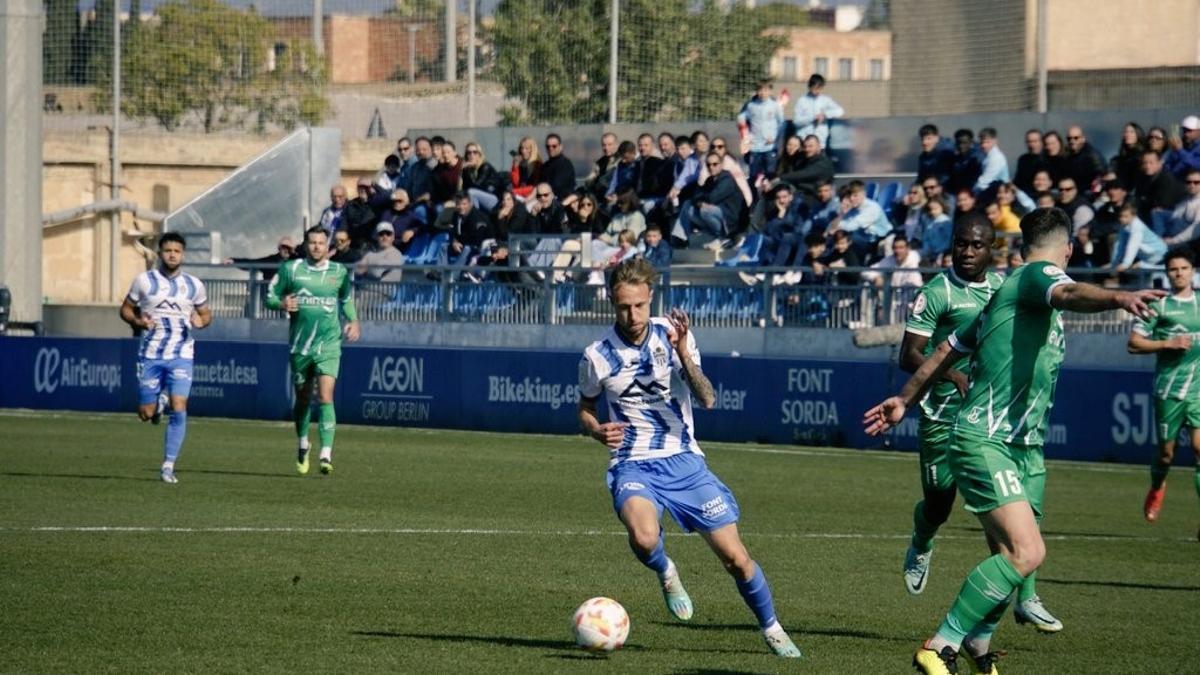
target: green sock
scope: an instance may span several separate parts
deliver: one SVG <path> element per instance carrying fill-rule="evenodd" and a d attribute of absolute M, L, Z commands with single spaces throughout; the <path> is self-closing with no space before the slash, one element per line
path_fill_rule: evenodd
<path fill-rule="evenodd" d="M 998 553 L 983 561 L 970 572 L 949 612 L 935 635 L 958 650 L 966 634 L 974 631 L 1000 604 L 1008 602 L 1012 593 L 1021 583 L 1023 578 L 1006 558 Z"/>
<path fill-rule="evenodd" d="M 1037 572 L 1036 570 L 1025 578 L 1020 585 L 1018 593 L 1018 602 L 1023 602 L 1037 596 L 1036 587 L 1036 576 Z"/>
<path fill-rule="evenodd" d="M 293 413 L 293 418 L 296 434 L 298 438 L 307 438 L 309 428 L 311 413 L 311 406 L 306 404 L 302 406 L 299 402 L 294 406 Z"/>
<path fill-rule="evenodd" d="M 930 524 L 924 516 L 924 509 L 925 503 L 923 500 L 915 505 L 913 517 L 913 529 L 911 541 L 911 545 L 918 551 L 922 553 L 929 552 L 933 547 L 933 540 L 940 526 Z"/>
<path fill-rule="evenodd" d="M 1198 464 L 1194 475 L 1194 482 L 1198 497 L 1200 495 L 1200 464 Z"/>
<path fill-rule="evenodd" d="M 320 403 L 319 420 L 319 436 L 321 448 L 332 448 L 334 440 L 336 428 L 336 419 L 334 407 L 333 403 Z"/>
<path fill-rule="evenodd" d="M 969 634 L 964 640 L 971 648 L 972 655 L 981 656 L 990 650 L 990 642 L 999 623 L 1011 603 L 1011 596 L 991 610 Z"/>
<path fill-rule="evenodd" d="M 1170 469 L 1170 465 L 1158 463 L 1157 462 L 1151 465 L 1151 485 L 1152 489 L 1156 490 L 1162 487 L 1166 479 Z"/>

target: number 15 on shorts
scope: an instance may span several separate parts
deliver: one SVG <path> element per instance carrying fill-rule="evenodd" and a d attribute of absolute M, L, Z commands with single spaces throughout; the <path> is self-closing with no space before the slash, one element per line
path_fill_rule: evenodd
<path fill-rule="evenodd" d="M 1008 469 L 998 471 L 993 474 L 994 483 L 1003 497 L 1008 497 L 1011 495 L 1019 495 L 1023 492 L 1021 483 L 1019 478 L 1014 470 Z"/>

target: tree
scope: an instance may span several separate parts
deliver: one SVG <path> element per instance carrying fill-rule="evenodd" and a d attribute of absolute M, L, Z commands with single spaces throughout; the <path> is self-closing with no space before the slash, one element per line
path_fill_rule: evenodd
<path fill-rule="evenodd" d="M 43 74 L 45 84 L 72 84 L 72 63 L 74 44 L 77 39 L 78 21 L 74 0 L 47 0 L 46 15 L 46 27 L 43 48 Z"/>
<path fill-rule="evenodd" d="M 128 49 L 123 52 L 122 111 L 133 117 L 151 117 L 168 130 L 176 129 L 188 115 L 197 114 L 206 133 L 225 127 L 252 127 L 261 131 L 273 123 L 289 129 L 301 123 L 319 124 L 328 108 L 323 89 L 327 79 L 325 64 L 308 41 L 292 41 L 277 49 L 272 26 L 254 11 L 239 11 L 214 0 L 173 0 L 158 8 L 158 21 L 142 26 L 129 37 Z M 102 85 L 95 101 L 103 106 Z M 274 53 L 274 68 L 267 59 Z"/>
<path fill-rule="evenodd" d="M 754 81 L 766 73 L 772 54 L 783 44 L 784 36 L 764 34 L 772 15 L 763 10 L 707 0 L 699 4 L 685 0 L 622 0 L 618 49 L 618 120 L 623 121 L 665 121 L 729 117 L 752 91 Z M 502 0 L 496 11 L 495 24 L 489 36 L 497 52 L 493 74 L 523 106 L 502 111 L 505 123 L 584 123 L 605 121 L 608 117 L 610 0 Z"/>

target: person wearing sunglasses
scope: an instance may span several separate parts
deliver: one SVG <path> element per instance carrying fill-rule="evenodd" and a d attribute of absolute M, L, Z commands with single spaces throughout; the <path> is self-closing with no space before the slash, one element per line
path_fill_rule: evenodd
<path fill-rule="evenodd" d="M 730 237 L 739 222 L 746 205 L 738 185 L 731 174 L 723 169 L 723 156 L 714 149 L 705 156 L 704 168 L 708 174 L 692 204 L 686 225 L 693 225 L 713 236 L 713 241 L 705 246 L 710 250 L 718 251 L 731 245 Z"/>
<path fill-rule="evenodd" d="M 1068 168 L 1069 174 L 1075 181 L 1077 187 L 1083 197 L 1090 199 L 1094 192 L 1093 187 L 1109 167 L 1102 154 L 1093 147 L 1088 141 L 1080 125 L 1073 125 L 1067 130 L 1067 141 L 1069 150 L 1068 157 Z"/>
<path fill-rule="evenodd" d="M 551 133 L 546 136 L 544 143 L 547 156 L 541 167 L 541 180 L 549 184 L 556 198 L 561 201 L 574 191 L 576 180 L 575 170 L 572 161 L 563 154 L 563 140 L 557 133 Z"/>
<path fill-rule="evenodd" d="M 507 179 L 496 170 L 488 161 L 480 145 L 471 141 L 464 148 L 464 165 L 461 177 L 463 191 L 467 192 L 476 208 L 489 211 L 495 208 L 499 200 L 499 196 L 507 186 Z"/>
<path fill-rule="evenodd" d="M 1180 122 L 1180 132 L 1181 138 L 1171 138 L 1167 140 L 1171 151 L 1165 157 L 1165 168 L 1178 178 L 1183 179 L 1191 169 L 1200 169 L 1200 117 L 1193 115 L 1189 115 Z"/>
<path fill-rule="evenodd" d="M 1175 234 L 1166 238 L 1166 243 L 1170 246 L 1190 244 L 1200 238 L 1200 169 L 1192 169 L 1185 175 L 1185 184 L 1187 197 L 1176 206 L 1172 214 L 1170 230 Z"/>
<path fill-rule="evenodd" d="M 537 232 L 544 234 L 559 234 L 566 233 L 569 229 L 566 211 L 555 195 L 550 185 L 544 181 L 537 184 L 533 194 L 534 199 L 527 209 L 533 219 L 533 229 Z"/>

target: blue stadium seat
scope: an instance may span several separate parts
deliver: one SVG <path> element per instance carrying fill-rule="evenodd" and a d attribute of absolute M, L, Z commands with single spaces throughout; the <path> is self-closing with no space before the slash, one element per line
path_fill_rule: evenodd
<path fill-rule="evenodd" d="M 404 255 L 406 264 L 422 264 L 419 262 L 425 254 L 430 242 L 431 238 L 428 234 L 422 233 L 415 235 L 410 243 L 408 248 Z"/>
<path fill-rule="evenodd" d="M 875 196 L 879 189 L 879 184 L 873 181 L 865 183 L 865 193 L 867 198 L 874 200 Z"/>
<path fill-rule="evenodd" d="M 734 256 L 726 260 L 717 261 L 716 266 L 728 267 L 751 266 L 755 266 L 760 264 L 760 256 L 763 243 L 763 237 L 762 233 L 751 233 L 746 236 L 742 244 L 737 251 Z"/>
<path fill-rule="evenodd" d="M 904 188 L 903 184 L 899 182 L 894 181 L 884 185 L 880 191 L 877 201 L 883 209 L 886 216 L 890 219 L 894 204 Z"/>

